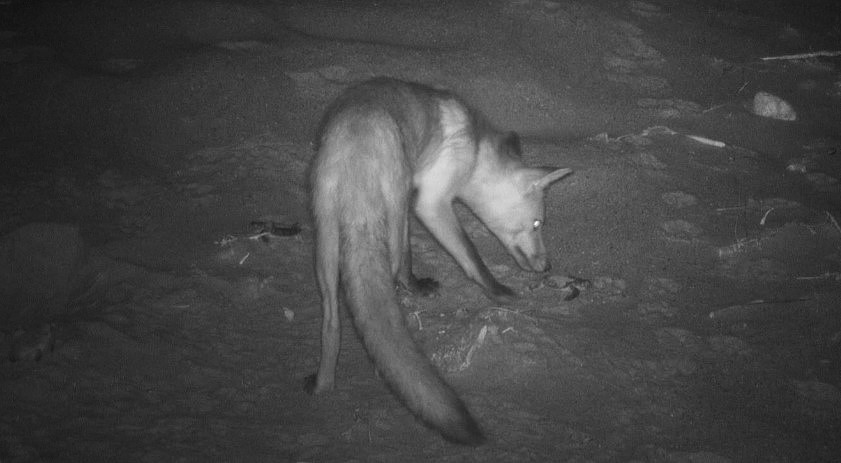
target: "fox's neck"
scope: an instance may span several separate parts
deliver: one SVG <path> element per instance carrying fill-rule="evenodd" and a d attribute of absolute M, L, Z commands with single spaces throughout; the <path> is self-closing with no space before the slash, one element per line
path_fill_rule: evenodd
<path fill-rule="evenodd" d="M 479 140 L 477 149 L 476 163 L 469 178 L 461 190 L 459 199 L 481 218 L 483 218 L 483 211 L 498 201 L 500 196 L 507 194 L 511 182 L 512 160 L 500 158 L 492 142 L 486 140 Z"/>

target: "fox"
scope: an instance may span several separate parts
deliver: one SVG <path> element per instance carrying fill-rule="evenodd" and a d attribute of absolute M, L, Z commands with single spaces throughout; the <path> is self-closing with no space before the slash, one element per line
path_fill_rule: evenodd
<path fill-rule="evenodd" d="M 339 297 L 349 310 L 357 332 L 380 377 L 417 418 L 453 443 L 476 446 L 485 442 L 484 433 L 458 394 L 448 385 L 412 339 L 398 300 L 398 286 L 425 296 L 438 291 L 439 283 L 431 278 L 417 278 L 412 271 L 410 210 L 490 300 L 510 304 L 518 295 L 493 276 L 457 219 L 453 207 L 455 200 L 465 204 L 498 239 L 522 269 L 541 273 L 551 269 L 541 232 L 544 225 L 544 193 L 549 185 L 571 173 L 568 168 L 524 166 L 519 138 L 515 132 L 500 133 L 453 92 L 382 76 L 356 85 L 342 92 L 326 111 L 318 130 L 316 152 L 310 170 L 311 205 L 315 234 L 315 272 L 322 308 L 321 353 L 317 372 L 305 379 L 305 391 L 316 395 L 333 389 L 340 345 Z"/>

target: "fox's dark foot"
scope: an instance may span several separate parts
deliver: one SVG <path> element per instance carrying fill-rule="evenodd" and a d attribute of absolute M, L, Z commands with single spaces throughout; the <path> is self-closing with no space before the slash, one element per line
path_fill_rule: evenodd
<path fill-rule="evenodd" d="M 311 395 L 316 394 L 320 394 L 334 389 L 334 378 L 329 381 L 324 381 L 320 386 L 318 380 L 318 376 L 317 372 L 305 377 L 303 387 L 304 391 Z"/>
<path fill-rule="evenodd" d="M 518 296 L 516 292 L 509 287 L 496 282 L 492 287 L 485 289 L 485 295 L 494 302 L 501 305 L 510 305 L 516 300 Z"/>
<path fill-rule="evenodd" d="M 441 284 L 436 280 L 432 278 L 416 278 L 413 274 L 407 282 L 401 282 L 400 286 L 406 290 L 418 296 L 427 297 L 437 294 Z"/>
<path fill-rule="evenodd" d="M 311 395 L 315 393 L 316 386 L 317 382 L 317 374 L 313 373 L 305 378 L 303 386 L 304 391 Z"/>
<path fill-rule="evenodd" d="M 416 286 L 415 293 L 425 297 L 433 295 L 437 293 L 440 287 L 440 283 L 436 280 L 432 278 L 417 278 L 415 280 Z"/>

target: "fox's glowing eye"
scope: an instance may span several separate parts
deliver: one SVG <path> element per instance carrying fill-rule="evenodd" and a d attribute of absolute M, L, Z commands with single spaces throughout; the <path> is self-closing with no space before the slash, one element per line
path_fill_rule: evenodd
<path fill-rule="evenodd" d="M 535 219 L 533 223 L 533 228 L 535 231 L 539 229 L 541 227 L 542 223 L 542 221 L 538 219 Z"/>

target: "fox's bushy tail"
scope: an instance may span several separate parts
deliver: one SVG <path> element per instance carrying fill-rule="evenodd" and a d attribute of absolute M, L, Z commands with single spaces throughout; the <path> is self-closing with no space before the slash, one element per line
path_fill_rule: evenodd
<path fill-rule="evenodd" d="M 484 440 L 481 430 L 463 402 L 449 385 L 445 383 L 428 359 L 418 348 L 411 337 L 397 299 L 393 278 L 390 269 L 387 235 L 383 222 L 362 220 L 349 225 L 346 221 L 341 234 L 343 238 L 340 248 L 341 260 L 341 279 L 356 327 L 368 352 L 386 383 L 415 415 L 428 425 L 437 430 L 448 440 L 461 444 L 478 445 Z"/>

